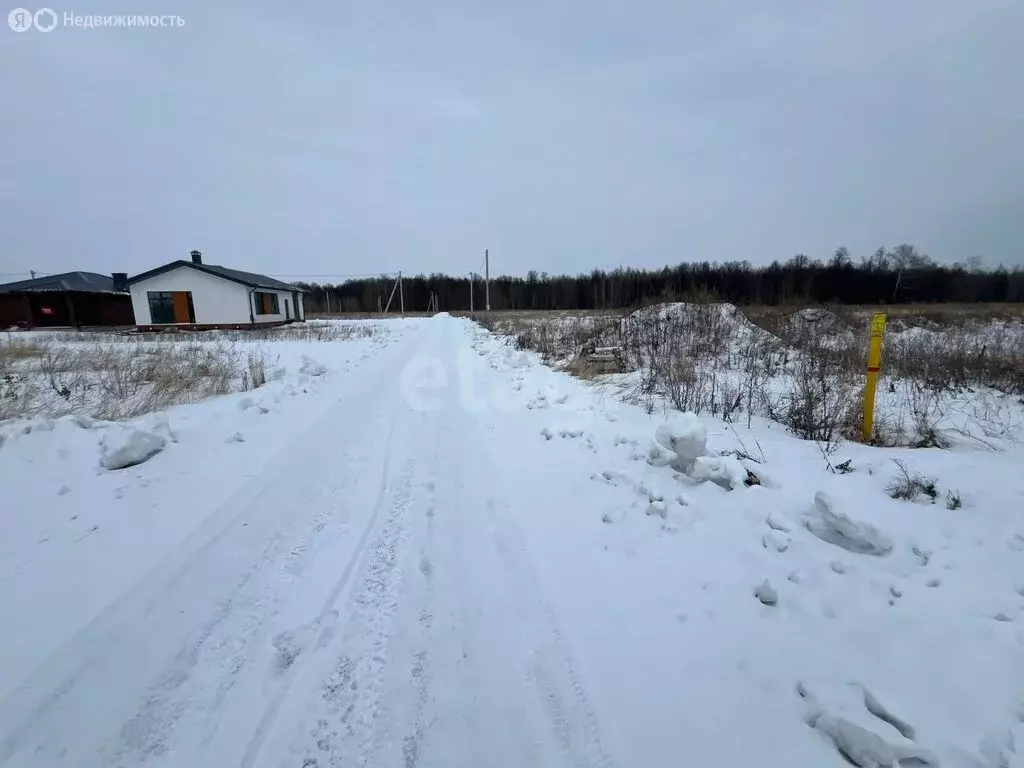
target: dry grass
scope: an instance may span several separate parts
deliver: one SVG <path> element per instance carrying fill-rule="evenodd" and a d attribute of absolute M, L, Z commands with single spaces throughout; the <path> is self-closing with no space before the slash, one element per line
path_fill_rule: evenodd
<path fill-rule="evenodd" d="M 228 343 L 200 343 L 193 338 L 179 343 L 154 345 L 136 337 L 128 342 L 69 345 L 57 339 L 34 339 L 27 343 L 17 340 L 0 340 L 0 419 L 33 416 L 55 417 L 75 413 L 84 413 L 100 419 L 125 419 L 184 403 L 197 402 L 215 395 L 258 387 L 267 381 L 267 356 L 260 350 L 241 351 L 238 346 Z"/>
<path fill-rule="evenodd" d="M 483 314 L 476 319 L 488 328 L 506 335 L 516 347 L 532 349 L 584 379 L 600 374 L 587 364 L 586 353 L 596 347 L 617 347 L 631 375 L 624 384 L 626 397 L 651 409 L 659 400 L 679 409 L 715 415 L 732 422 L 739 413 L 764 416 L 787 425 L 795 435 L 819 442 L 827 453 L 843 438 L 860 439 L 861 408 L 870 316 L 873 308 L 844 308 L 839 313 L 823 308 L 746 308 L 741 311 L 700 296 L 693 303 L 654 308 L 625 317 L 610 313 L 510 312 Z M 1019 321 L 1024 305 L 978 307 L 942 305 L 935 307 L 885 307 L 899 322 L 890 321 L 883 351 L 883 396 L 890 410 L 877 412 L 875 441 L 886 444 L 919 447 L 945 447 L 953 409 L 983 427 L 984 438 L 1009 436 L 1004 414 L 990 405 L 963 412 L 965 401 L 981 402 L 976 391 L 1024 395 L 1024 326 Z"/>
<path fill-rule="evenodd" d="M 172 330 L 156 333 L 139 333 L 133 330 L 121 332 L 66 332 L 56 331 L 45 334 L 45 341 L 31 343 L 61 342 L 67 344 L 93 344 L 99 341 L 123 343 L 135 341 L 167 343 L 195 343 L 200 341 L 221 340 L 241 342 L 312 341 L 321 342 L 342 341 L 372 337 L 381 331 L 377 324 L 361 322 L 346 323 L 310 320 L 304 323 L 296 323 L 268 328 L 260 328 L 237 330 L 216 330 L 210 331 Z"/>

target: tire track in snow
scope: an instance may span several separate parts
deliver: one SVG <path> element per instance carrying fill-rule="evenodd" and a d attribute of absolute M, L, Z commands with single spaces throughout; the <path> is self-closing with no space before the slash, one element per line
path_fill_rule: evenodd
<path fill-rule="evenodd" d="M 321 635 L 321 647 L 326 646 L 337 654 L 326 679 L 321 682 L 317 701 L 311 708 L 315 724 L 292 746 L 292 752 L 302 756 L 304 766 L 344 766 L 364 764 L 372 748 L 374 727 L 381 690 L 381 675 L 387 662 L 387 650 L 391 620 L 398 606 L 401 546 L 405 537 L 405 517 L 411 502 L 410 491 L 415 465 L 410 457 L 394 483 L 389 512 L 377 537 L 368 551 L 362 579 L 353 601 L 352 611 L 343 624 Z M 342 626 L 345 632 L 337 637 L 337 630 Z M 248 768 L 253 762 L 242 762 Z"/>
<path fill-rule="evenodd" d="M 426 711 L 433 681 L 432 654 L 434 642 L 434 625 L 437 609 L 435 579 L 435 562 L 436 500 L 435 487 L 437 448 L 435 443 L 429 480 L 419 484 L 423 491 L 422 514 L 410 517 L 407 539 L 411 545 L 404 556 L 409 567 L 403 573 L 404 580 L 401 618 L 396 617 L 385 681 L 385 700 L 375 724 L 374 741 L 370 764 L 387 766 L 398 765 L 413 768 L 419 763 L 425 737 L 433 721 L 426 718 Z M 410 687 L 414 695 L 408 696 Z"/>
<path fill-rule="evenodd" d="M 141 764 L 165 751 L 166 743 L 178 721 L 186 717 L 200 722 L 200 748 L 208 747 L 214 737 L 219 721 L 217 714 L 241 671 L 259 657 L 261 645 L 289 602 L 284 587 L 297 585 L 317 553 L 317 545 L 329 522 L 336 521 L 331 533 L 343 537 L 351 521 L 351 511 L 345 502 L 356 467 L 344 460 L 349 472 L 330 486 L 313 513 L 299 529 L 297 537 L 278 530 L 263 550 L 259 558 L 241 577 L 228 597 L 220 603 L 217 614 L 205 625 L 194 642 L 190 642 L 177 653 L 174 664 L 163 672 L 147 694 L 140 710 L 122 729 L 123 748 L 117 751 L 123 757 L 127 751 Z M 282 633 L 271 641 L 277 650 L 275 658 L 281 673 L 288 672 L 299 652 L 281 643 Z M 204 666 L 213 668 L 213 675 L 202 675 L 202 683 L 187 685 L 197 670 Z M 311 630 L 320 626 L 327 618 L 322 612 L 304 629 Z"/>
<path fill-rule="evenodd" d="M 490 541 L 510 588 L 509 625 L 516 627 L 524 654 L 522 672 L 524 681 L 535 693 L 551 736 L 564 758 L 576 766 L 614 768 L 615 762 L 604 745 L 600 725 L 568 643 L 559 625 L 557 615 L 544 590 L 531 555 L 515 523 L 514 514 L 507 500 L 512 497 L 503 483 L 502 467 L 492 459 L 480 420 L 460 410 L 463 443 L 471 443 L 466 449 L 466 455 L 474 465 L 468 474 L 475 478 L 486 478 L 486 488 L 477 487 L 477 493 L 484 496 L 485 526 L 489 531 Z"/>
<path fill-rule="evenodd" d="M 600 726 L 554 611 L 541 587 L 531 557 L 518 532 L 509 523 L 511 511 L 505 504 L 500 515 L 491 498 L 486 505 L 487 515 L 493 527 L 494 545 L 513 585 L 519 622 L 532 649 L 532 655 L 524 672 L 526 680 L 535 687 L 557 744 L 576 766 L 611 768 L 616 765 L 603 745 Z"/>
<path fill-rule="evenodd" d="M 385 445 L 385 456 L 373 508 L 350 559 L 329 593 L 312 625 L 316 635 L 316 651 L 327 647 L 338 630 L 340 612 L 338 603 L 350 581 L 357 566 L 365 561 L 373 535 L 377 531 L 391 484 L 390 471 L 397 420 L 397 413 L 390 426 Z M 293 659 L 278 684 L 278 689 L 269 704 L 265 709 L 247 746 L 241 762 L 242 768 L 250 768 L 256 763 L 265 740 L 295 679 L 305 665 L 295 665 Z M 380 551 L 383 542 L 389 542 L 389 529 L 408 502 L 408 479 L 413 467 L 411 458 L 395 484 L 391 512 L 375 548 L 375 553 Z M 372 572 L 375 560 L 371 559 L 367 567 Z"/>
<path fill-rule="evenodd" d="M 286 673 L 297 657 L 286 632 L 270 638 L 274 625 L 300 594 L 307 566 L 319 556 L 324 536 L 345 538 L 351 504 L 348 479 L 361 477 L 361 464 L 381 451 L 360 449 L 350 462 L 317 450 L 316 446 L 334 445 L 339 420 L 359 426 L 344 446 L 381 445 L 380 419 L 398 417 L 389 399 L 378 394 L 394 377 L 393 367 L 384 365 L 355 392 L 377 396 L 330 408 L 321 422 L 286 446 L 266 475 L 238 490 L 150 574 L 94 619 L 44 667 L 36 671 L 2 703 L 0 762 L 69 760 L 77 765 L 144 764 L 173 754 L 179 759 L 238 760 L 245 741 L 237 736 L 251 716 L 246 702 L 259 695 L 259 680 L 271 665 Z M 367 412 L 366 403 L 389 406 Z M 93 706 L 98 696 L 108 701 L 103 707 Z M 396 350 L 393 362 L 399 366 L 403 358 Z M 273 691 L 278 675 L 268 675 Z"/>

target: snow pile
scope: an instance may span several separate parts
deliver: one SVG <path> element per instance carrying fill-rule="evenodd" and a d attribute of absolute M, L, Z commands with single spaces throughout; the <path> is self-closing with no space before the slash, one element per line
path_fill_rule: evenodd
<path fill-rule="evenodd" d="M 705 456 L 699 457 L 695 460 L 689 473 L 692 479 L 702 482 L 709 481 L 729 490 L 733 490 L 743 487 L 748 478 L 748 472 L 735 456 L 725 456 Z"/>
<path fill-rule="evenodd" d="M 767 331 L 751 322 L 739 308 L 729 302 L 708 303 L 670 302 L 637 310 L 630 314 L 628 322 L 637 323 L 655 321 L 688 327 L 710 326 L 731 340 L 741 342 L 755 339 L 766 340 L 774 338 Z"/>
<path fill-rule="evenodd" d="M 141 464 L 163 450 L 167 444 L 166 438 L 155 432 L 129 426 L 119 426 L 108 427 L 100 440 L 101 464 L 105 469 L 116 470 Z"/>
<path fill-rule="evenodd" d="M 707 431 L 700 419 L 694 413 L 676 413 L 671 415 L 669 421 L 657 427 L 655 435 L 656 443 L 676 455 L 675 468 L 682 472 L 688 472 L 697 458 L 706 455 Z"/>
<path fill-rule="evenodd" d="M 854 765 L 860 768 L 884 768 L 908 766 L 938 766 L 939 762 L 935 756 L 927 750 L 915 746 L 890 743 L 873 732 L 837 715 L 822 713 L 811 720 L 812 726 L 832 740 L 837 750 Z"/>
<path fill-rule="evenodd" d="M 328 371 L 326 367 L 317 361 L 308 356 L 303 355 L 301 364 L 299 370 L 301 374 L 317 377 L 325 375 Z"/>
<path fill-rule="evenodd" d="M 806 521 L 806 525 L 809 531 L 822 540 L 854 553 L 880 556 L 888 554 L 894 548 L 891 539 L 871 524 L 864 522 L 855 522 L 847 515 L 836 510 L 834 499 L 819 490 L 814 496 L 814 515 Z"/>
<path fill-rule="evenodd" d="M 669 466 L 697 482 L 713 482 L 729 491 L 742 487 L 748 479 L 748 471 L 733 455 L 717 456 L 708 455 L 707 442 L 707 429 L 696 414 L 688 412 L 672 413 L 668 421 L 657 426 L 655 433 L 655 442 L 651 444 L 646 457 L 647 464 L 657 467 Z"/>

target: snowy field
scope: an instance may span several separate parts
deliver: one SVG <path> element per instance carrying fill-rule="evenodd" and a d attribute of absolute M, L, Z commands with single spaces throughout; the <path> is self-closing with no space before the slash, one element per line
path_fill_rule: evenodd
<path fill-rule="evenodd" d="M 0 485 L 4 492 L 0 554 L 0 764 L 14 766 L 679 766 L 930 766 L 998 768 L 1024 766 L 1024 474 L 1019 394 L 994 388 L 1016 369 L 1011 341 L 1007 367 L 980 362 L 954 386 L 928 378 L 943 419 L 898 410 L 913 376 L 880 386 L 880 416 L 891 447 L 870 447 L 845 439 L 850 414 L 831 407 L 859 387 L 832 332 L 803 343 L 746 323 L 726 307 L 694 316 L 676 306 L 650 312 L 626 332 L 618 319 L 563 320 L 515 340 L 453 317 L 373 322 L 374 331 L 329 341 L 211 339 L 211 344 L 257 345 L 267 360 L 267 383 L 254 387 L 241 364 L 228 393 L 115 422 L 73 413 L 37 413 L 0 422 Z M 619 342 L 624 372 L 597 376 L 581 362 L 593 348 Z M 658 373 L 667 329 L 682 329 L 690 364 Z M 801 375 L 822 392 L 799 422 Z M 530 346 L 544 346 L 549 362 L 574 366 L 585 379 L 546 366 Z M 804 369 L 811 348 L 833 351 L 825 367 Z M 890 360 L 909 372 L 917 357 L 893 351 Z M 674 409 L 674 398 L 690 398 L 700 416 Z M 799 426 L 836 432 L 801 440 Z"/>
<path fill-rule="evenodd" d="M 675 409 L 750 424 L 756 415 L 786 425 L 794 435 L 817 441 L 830 454 L 842 438 L 859 440 L 871 312 L 849 309 L 841 316 L 821 307 L 787 312 L 743 311 L 728 303 L 673 303 L 636 311 L 628 315 L 552 313 L 498 313 L 482 321 L 494 331 L 507 335 L 517 348 L 538 350 L 548 363 L 586 377 L 608 371 L 587 364 L 593 351 L 614 352 L 616 376 L 601 376 L 601 383 L 649 410 Z M 965 442 L 996 448 L 1024 437 L 1024 318 L 1011 312 L 985 314 L 924 312 L 918 317 L 905 310 L 894 314 L 884 341 L 882 367 L 876 400 L 874 444 L 891 446 L 942 447 Z"/>

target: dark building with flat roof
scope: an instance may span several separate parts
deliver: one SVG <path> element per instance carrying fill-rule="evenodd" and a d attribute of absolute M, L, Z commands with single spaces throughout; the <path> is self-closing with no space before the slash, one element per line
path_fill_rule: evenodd
<path fill-rule="evenodd" d="M 116 273 L 112 275 L 75 271 L 4 284 L 0 285 L 0 328 L 14 326 L 26 328 L 49 327 L 131 326 L 135 323 L 126 273 Z"/>

